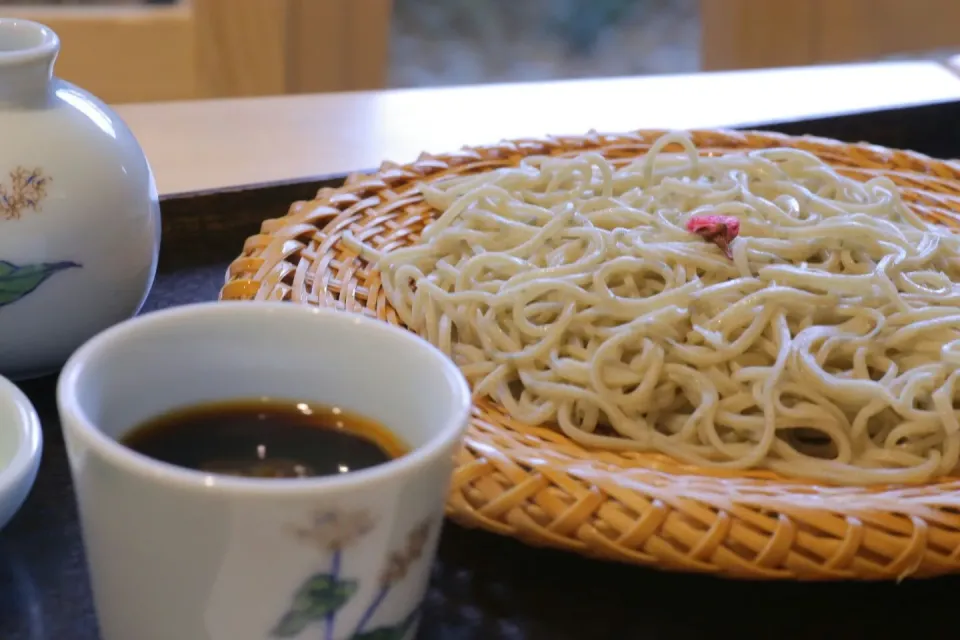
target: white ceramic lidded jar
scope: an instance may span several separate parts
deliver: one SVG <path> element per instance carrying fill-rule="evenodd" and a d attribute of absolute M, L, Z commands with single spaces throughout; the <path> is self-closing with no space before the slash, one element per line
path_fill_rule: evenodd
<path fill-rule="evenodd" d="M 53 66 L 61 45 L 55 32 L 41 24 L 20 19 L 0 18 L 0 213 L 0 374 L 19 379 L 55 372 L 78 346 L 100 330 L 136 314 L 142 304 L 155 276 L 160 237 L 160 215 L 155 182 L 143 152 L 128 127 L 104 103 L 76 86 L 53 77 Z"/>

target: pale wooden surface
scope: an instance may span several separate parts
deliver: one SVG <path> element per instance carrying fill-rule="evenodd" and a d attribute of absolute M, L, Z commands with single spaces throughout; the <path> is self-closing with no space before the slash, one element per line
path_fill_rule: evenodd
<path fill-rule="evenodd" d="M 960 74 L 960 53 L 949 58 L 946 62 L 948 68 L 955 73 Z"/>
<path fill-rule="evenodd" d="M 29 18 L 48 25 L 61 36 L 62 48 L 56 69 L 57 75 L 88 90 L 109 102 L 116 103 L 371 89 L 385 87 L 392 0 L 185 0 L 176 6 L 70 7 L 2 7 L 3 15 Z"/>
<path fill-rule="evenodd" d="M 892 106 L 960 99 L 960 78 L 938 64 L 917 62 L 879 64 L 542 83 L 309 95 L 264 98 L 125 105 L 117 107 L 140 140 L 157 175 L 159 190 L 168 194 L 295 179 L 374 168 L 383 160 L 411 161 L 422 151 L 449 152 L 463 145 L 488 143 L 507 138 L 553 134 L 581 134 L 591 129 L 621 131 L 647 127 L 679 128 L 741 125 L 776 120 L 845 113 Z"/>
<path fill-rule="evenodd" d="M 705 70 L 754 68 L 863 60 L 894 54 L 931 51 L 960 45 L 960 0 L 701 0 L 701 63 Z"/>

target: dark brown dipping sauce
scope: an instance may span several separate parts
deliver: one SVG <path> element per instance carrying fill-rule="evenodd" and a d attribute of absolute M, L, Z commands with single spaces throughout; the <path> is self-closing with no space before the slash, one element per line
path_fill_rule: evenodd
<path fill-rule="evenodd" d="M 121 440 L 122 444 L 137 452 L 154 459 L 181 467 L 218 474 L 260 478 L 298 478 L 337 475 L 378 465 L 406 454 L 407 448 L 397 436 L 375 421 L 331 407 L 292 401 L 254 400 L 240 400 L 196 405 L 161 415 L 130 430 Z"/>

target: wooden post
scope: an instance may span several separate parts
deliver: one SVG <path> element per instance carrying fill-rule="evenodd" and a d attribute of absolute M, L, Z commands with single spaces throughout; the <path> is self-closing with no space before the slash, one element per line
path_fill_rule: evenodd
<path fill-rule="evenodd" d="M 960 0 L 700 0 L 701 16 L 701 63 L 705 70 L 740 69 L 841 62 L 864 61 L 899 53 L 919 53 L 960 45 Z"/>

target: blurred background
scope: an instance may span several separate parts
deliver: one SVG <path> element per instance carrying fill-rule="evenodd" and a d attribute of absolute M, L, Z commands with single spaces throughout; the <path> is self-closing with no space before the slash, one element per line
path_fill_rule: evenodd
<path fill-rule="evenodd" d="M 391 34 L 390 81 L 394 87 L 494 82 L 527 81 L 595 76 L 639 75 L 696 71 L 699 67 L 699 27 L 698 0 L 395 0 Z"/>
<path fill-rule="evenodd" d="M 24 16 L 50 24 L 61 36 L 63 47 L 57 73 L 114 102 L 471 84 L 672 73 L 855 61 L 894 57 L 946 58 L 960 48 L 960 0 L 0 0 L 0 13 Z"/>

